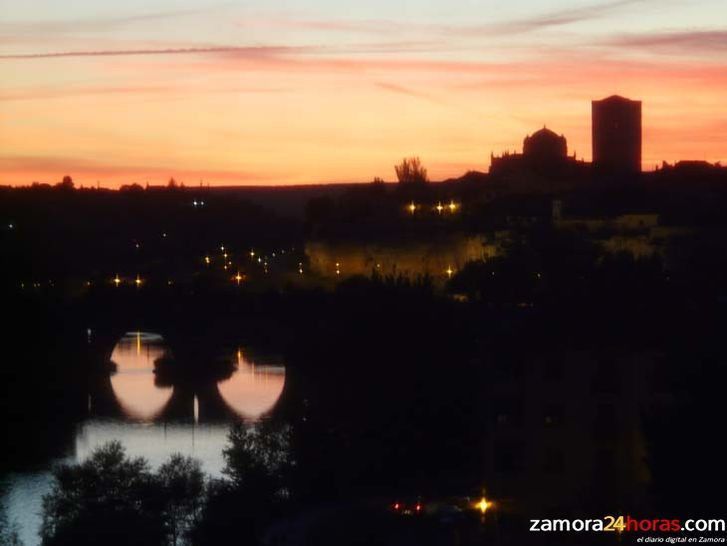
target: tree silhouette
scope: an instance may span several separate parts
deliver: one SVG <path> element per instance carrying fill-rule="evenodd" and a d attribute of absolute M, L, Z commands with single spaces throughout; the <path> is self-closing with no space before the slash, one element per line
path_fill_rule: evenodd
<path fill-rule="evenodd" d="M 142 458 L 129 458 L 118 440 L 97 448 L 85 462 L 75 465 L 60 465 L 54 472 L 56 482 L 52 490 L 43 500 L 43 520 L 41 534 L 44 545 L 69 545 L 102 544 L 109 546 L 133 543 L 152 546 L 186 544 L 201 515 L 205 496 L 205 478 L 199 461 L 176 453 L 153 474 L 149 469 L 148 462 Z"/>
<path fill-rule="evenodd" d="M 399 182 L 403 184 L 422 184 L 428 182 L 427 170 L 422 165 L 419 157 L 411 157 L 409 158 L 404 158 L 399 164 L 394 167 Z"/>
<path fill-rule="evenodd" d="M 188 535 L 200 519 L 204 503 L 205 483 L 205 476 L 201 469 L 201 461 L 179 454 L 173 454 L 168 461 L 159 468 L 157 475 L 162 491 L 164 506 L 164 519 L 168 533 L 169 543 L 175 546 Z"/>
<path fill-rule="evenodd" d="M 63 177 L 62 181 L 57 184 L 56 187 L 63 190 L 73 190 L 75 187 L 73 180 L 72 180 L 71 176 L 67 175 Z"/>
<path fill-rule="evenodd" d="M 41 531 L 43 545 L 69 545 L 102 544 L 106 546 L 128 544 L 129 533 L 133 532 L 135 545 L 163 545 L 165 535 L 158 488 L 144 458 L 128 458 L 120 442 L 111 442 L 98 449 L 83 463 L 76 465 L 62 465 L 54 470 L 55 483 L 52 490 L 43 500 L 43 519 Z"/>
<path fill-rule="evenodd" d="M 268 421 L 253 426 L 242 424 L 233 425 L 228 436 L 228 446 L 223 452 L 226 464 L 223 472 L 227 479 L 215 480 L 210 483 L 202 520 L 193 533 L 194 544 L 199 546 L 256 543 L 261 532 L 270 520 L 281 514 L 289 504 L 292 474 L 295 465 L 291 455 L 290 442 L 291 430 L 289 426 L 278 426 Z"/>
<path fill-rule="evenodd" d="M 276 427 L 267 421 L 254 426 L 236 424 L 231 428 L 228 436 L 229 446 L 223 452 L 226 462 L 223 472 L 231 481 L 234 487 L 245 491 L 258 499 L 267 499 L 272 502 L 284 500 L 290 496 L 289 483 L 290 475 L 294 466 L 290 448 L 290 427 Z"/>

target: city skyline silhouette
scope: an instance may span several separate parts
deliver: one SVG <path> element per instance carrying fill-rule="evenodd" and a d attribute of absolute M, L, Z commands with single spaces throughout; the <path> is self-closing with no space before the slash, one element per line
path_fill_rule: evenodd
<path fill-rule="evenodd" d="M 717 0 L 667 4 L 653 0 L 585 0 L 577 2 L 532 0 L 516 4 L 429 0 L 416 6 L 382 1 L 350 6 L 325 2 L 253 3 L 242 6 L 193 0 L 156 0 L 103 6 L 84 0 L 64 9 L 54 0 L 18 5 L 7 2 L 0 31 L 0 71 L 5 75 L 0 86 L 0 185 L 55 182 L 67 173 L 84 186 L 118 187 L 129 183 L 160 185 L 173 176 L 189 185 L 276 185 L 369 181 L 375 177 L 392 178 L 391 163 L 400 157 L 421 156 L 433 181 L 456 177 L 469 170 L 487 171 L 489 154 L 515 148 L 525 135 L 546 124 L 567 136 L 571 150 L 591 162 L 590 102 L 615 93 L 644 101 L 642 170 L 684 159 L 725 162 L 726 118 L 720 109 L 727 86 L 722 43 L 725 34 L 718 16 L 723 5 Z"/>

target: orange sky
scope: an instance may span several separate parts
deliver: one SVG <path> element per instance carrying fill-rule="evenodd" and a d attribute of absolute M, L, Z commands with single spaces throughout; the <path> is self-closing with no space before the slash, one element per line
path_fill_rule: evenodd
<path fill-rule="evenodd" d="M 375 2 L 367 7 L 342 7 L 326 0 L 268 4 L 246 9 L 170 0 L 130 1 L 125 13 L 99 13 L 95 4 L 85 0 L 66 13 L 57 1 L 36 0 L 48 9 L 42 11 L 0 0 L 0 184 L 26 184 L 36 181 L 56 182 L 69 173 L 78 184 L 112 187 L 131 182 L 161 184 L 172 176 L 188 184 L 283 184 L 394 179 L 393 164 L 405 155 L 419 155 L 434 180 L 488 168 L 490 152 L 521 149 L 523 136 L 545 125 L 568 138 L 569 151 L 590 160 L 590 101 L 616 93 L 643 101 L 645 170 L 661 162 L 682 159 L 727 160 L 727 30 L 724 5 L 707 0 L 692 3 L 625 0 L 598 3 L 532 0 L 528 11 L 491 2 L 425 2 L 416 14 L 404 5 Z"/>

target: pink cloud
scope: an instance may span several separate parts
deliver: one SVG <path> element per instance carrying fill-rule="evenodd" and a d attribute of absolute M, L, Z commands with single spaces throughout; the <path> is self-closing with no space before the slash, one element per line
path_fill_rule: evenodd
<path fill-rule="evenodd" d="M 9 60 L 62 58 L 67 57 L 103 57 L 161 55 L 219 54 L 234 54 L 238 56 L 257 58 L 299 52 L 308 48 L 268 46 L 251 46 L 245 47 L 222 46 L 218 47 L 201 47 L 179 48 L 108 50 L 65 51 L 57 52 L 27 53 L 9 54 L 0 55 L 0 59 Z"/>
<path fill-rule="evenodd" d="M 641 50 L 671 55 L 694 55 L 701 56 L 713 54 L 724 54 L 727 50 L 727 30 L 691 30 L 689 31 L 657 32 L 647 33 L 618 35 L 603 41 L 604 45 L 622 48 L 630 51 Z"/>

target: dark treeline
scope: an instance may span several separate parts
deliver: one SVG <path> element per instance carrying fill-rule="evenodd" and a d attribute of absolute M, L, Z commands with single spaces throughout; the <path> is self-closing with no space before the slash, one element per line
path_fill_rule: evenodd
<path fill-rule="evenodd" d="M 89 189 L 82 190 L 58 187 L 0 188 L 0 208 L 2 247 L 7 259 L 2 275 L 5 282 L 46 283 L 51 280 L 60 285 L 65 279 L 104 281 L 117 274 L 136 275 L 186 279 L 200 269 L 204 255 L 218 254 L 220 246 L 233 240 L 239 245 L 235 250 L 247 252 L 251 247 L 273 248 L 296 243 L 300 232 L 297 221 L 281 217 L 236 195 L 215 194 L 206 189 L 164 188 L 117 191 Z M 236 254 L 235 259 L 238 264 L 242 257 Z"/>

